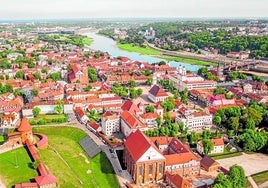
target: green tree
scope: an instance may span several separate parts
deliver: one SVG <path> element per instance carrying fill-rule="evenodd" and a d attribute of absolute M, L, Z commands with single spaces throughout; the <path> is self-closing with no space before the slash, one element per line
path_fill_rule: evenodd
<path fill-rule="evenodd" d="M 147 105 L 145 109 L 146 113 L 150 112 L 153 113 L 154 111 L 154 106 L 150 105 L 148 105 L 148 107 Z"/>
<path fill-rule="evenodd" d="M 222 121 L 220 116 L 214 116 L 213 122 L 214 120 L 214 122 L 217 126 L 221 125 L 221 121 Z"/>
<path fill-rule="evenodd" d="M 137 86 L 136 82 L 135 81 L 131 79 L 128 84 L 131 88 L 132 86 L 132 88 Z"/>
<path fill-rule="evenodd" d="M 57 113 L 62 114 L 64 110 L 64 102 L 62 100 L 58 100 L 57 103 L 57 104 L 54 108 L 54 109 Z"/>
<path fill-rule="evenodd" d="M 265 82 L 264 77 L 253 75 L 252 78 L 253 81 L 264 82 L 264 80 Z"/>
<path fill-rule="evenodd" d="M 96 82 L 98 78 L 97 77 L 97 73 L 95 69 L 89 67 L 88 70 L 88 77 L 90 80 L 90 82 Z"/>
<path fill-rule="evenodd" d="M 216 95 L 221 94 L 225 94 L 226 93 L 225 89 L 221 87 L 218 87 L 214 89 L 213 94 Z"/>
<path fill-rule="evenodd" d="M 213 188 L 233 188 L 231 183 L 227 177 L 226 179 L 226 177 L 223 173 L 219 173 L 215 179 L 214 181 Z"/>
<path fill-rule="evenodd" d="M 38 91 L 37 89 L 33 89 L 32 92 L 33 96 L 37 96 L 39 92 Z"/>
<path fill-rule="evenodd" d="M 55 72 L 50 74 L 50 78 L 54 81 L 60 80 L 61 78 L 61 76 L 59 72 Z"/>
<path fill-rule="evenodd" d="M 148 78 L 146 81 L 146 85 L 150 85 L 148 86 L 152 85 L 153 78 L 152 80 L 152 78 Z"/>
<path fill-rule="evenodd" d="M 241 166 L 237 165 L 234 165 L 230 167 L 229 174 L 228 178 L 232 185 L 232 187 L 239 188 L 243 188 L 245 187 L 247 182 L 247 178 L 246 178 L 244 170 Z"/>
<path fill-rule="evenodd" d="M 91 90 L 92 88 L 92 86 L 91 85 L 87 85 L 85 88 L 86 93 L 87 92 Z"/>
<path fill-rule="evenodd" d="M 39 107 L 36 107 L 32 109 L 32 114 L 33 112 L 34 117 L 36 117 L 40 114 L 41 110 Z"/>
<path fill-rule="evenodd" d="M 210 140 L 203 140 L 203 142 L 204 154 L 208 155 L 213 149 L 214 145 L 213 144 Z"/>
<path fill-rule="evenodd" d="M 140 88 L 139 88 L 136 90 L 137 96 L 141 96 L 143 92 L 144 91 Z"/>
<path fill-rule="evenodd" d="M 136 90 L 134 88 L 130 88 L 129 91 L 129 97 L 132 99 L 136 98 L 137 94 Z"/>
<path fill-rule="evenodd" d="M 15 75 L 15 78 L 18 78 L 23 79 L 24 77 L 24 72 L 22 71 L 17 71 Z"/>

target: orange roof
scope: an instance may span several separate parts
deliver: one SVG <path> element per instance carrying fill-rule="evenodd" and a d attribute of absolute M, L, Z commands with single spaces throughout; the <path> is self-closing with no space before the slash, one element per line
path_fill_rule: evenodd
<path fill-rule="evenodd" d="M 177 187 L 182 188 L 184 188 L 191 187 L 191 183 L 187 180 L 182 177 L 178 174 L 171 174 L 168 172 L 166 172 L 166 179 L 168 179 L 171 183 Z"/>
<path fill-rule="evenodd" d="M 139 116 L 143 119 L 155 119 L 159 116 L 158 115 L 157 113 L 152 113 L 148 112 L 150 113 L 145 113 Z"/>
<path fill-rule="evenodd" d="M 224 144 L 224 143 L 223 139 L 219 138 L 220 139 L 211 139 L 211 143 L 212 142 L 214 146 L 223 146 Z"/>
<path fill-rule="evenodd" d="M 30 124 L 29 123 L 27 118 L 22 118 L 20 125 L 18 128 L 18 131 L 21 132 L 27 132 L 32 131 L 32 128 Z"/>
<path fill-rule="evenodd" d="M 198 160 L 200 159 L 193 154 L 194 153 L 189 152 L 185 153 L 175 154 L 165 155 L 166 161 L 166 165 L 168 166 L 178 164 L 182 164 L 187 163 L 192 160 Z"/>
<path fill-rule="evenodd" d="M 131 129 L 134 129 L 138 127 L 146 127 L 145 125 L 140 122 L 137 118 L 128 111 L 124 111 L 121 113 L 121 117 Z"/>

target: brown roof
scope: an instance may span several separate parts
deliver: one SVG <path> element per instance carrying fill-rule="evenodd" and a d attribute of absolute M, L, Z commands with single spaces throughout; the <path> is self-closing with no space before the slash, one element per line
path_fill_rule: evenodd
<path fill-rule="evenodd" d="M 22 118 L 20 125 L 18 128 L 18 131 L 21 132 L 27 132 L 32 131 L 32 128 L 27 119 L 28 118 Z"/>
<path fill-rule="evenodd" d="M 133 115 L 128 111 L 124 111 L 121 113 L 121 117 L 130 128 L 133 129 L 140 127 L 147 127 L 142 123 Z"/>
<path fill-rule="evenodd" d="M 158 85 L 154 85 L 149 91 L 149 93 L 153 95 L 154 96 L 158 97 L 163 96 L 168 96 L 166 92 L 160 87 Z"/>
<path fill-rule="evenodd" d="M 208 156 L 204 156 L 201 160 L 200 162 L 202 166 L 204 166 L 208 168 L 215 164 L 219 164 L 218 163 Z"/>
<path fill-rule="evenodd" d="M 182 177 L 178 174 L 171 174 L 168 172 L 166 172 L 166 179 L 167 179 L 177 188 L 184 188 L 191 187 L 191 183 L 187 180 Z"/>
<path fill-rule="evenodd" d="M 223 146 L 224 144 L 224 143 L 223 139 L 219 138 L 220 139 L 211 139 L 211 143 L 212 142 L 214 146 Z"/>

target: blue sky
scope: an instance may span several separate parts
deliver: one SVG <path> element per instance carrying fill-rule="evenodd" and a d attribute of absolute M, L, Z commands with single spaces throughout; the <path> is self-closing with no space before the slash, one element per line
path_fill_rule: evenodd
<path fill-rule="evenodd" d="M 199 18 L 216 17 L 245 17 L 249 18 L 260 17 L 268 17 L 268 0 L 93 0 L 17 0 L 0 0 L 1 4 L 0 9 L 0 19 L 37 19 L 42 18 L 46 19 L 65 18 L 111 18 L 115 17 L 119 18 L 130 17 L 183 17 Z"/>

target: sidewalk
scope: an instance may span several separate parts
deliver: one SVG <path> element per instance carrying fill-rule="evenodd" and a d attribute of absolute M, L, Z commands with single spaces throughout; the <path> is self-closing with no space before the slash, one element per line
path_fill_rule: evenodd
<path fill-rule="evenodd" d="M 258 188 L 258 186 L 255 182 L 251 176 L 248 176 L 247 178 L 250 183 L 251 184 L 253 188 Z"/>

